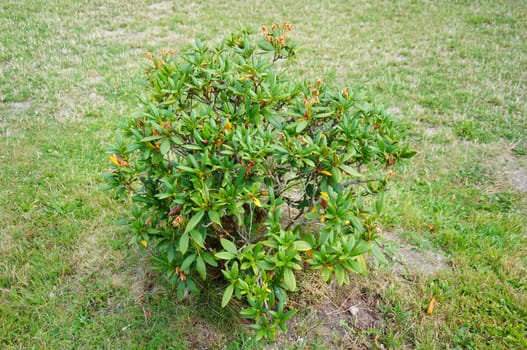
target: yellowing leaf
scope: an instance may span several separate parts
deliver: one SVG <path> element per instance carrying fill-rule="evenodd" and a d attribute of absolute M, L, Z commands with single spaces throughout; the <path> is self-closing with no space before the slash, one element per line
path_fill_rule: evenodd
<path fill-rule="evenodd" d="M 255 206 L 259 207 L 263 207 L 262 206 L 258 198 L 254 197 L 253 196 L 252 200 Z"/>
<path fill-rule="evenodd" d="M 325 198 L 328 199 L 329 199 L 329 196 L 327 192 L 322 192 L 324 191 L 320 192 L 320 195 Z"/>
<path fill-rule="evenodd" d="M 432 297 L 427 308 L 426 313 L 427 315 L 431 315 L 432 314 L 436 303 L 436 299 Z"/>
<path fill-rule="evenodd" d="M 110 156 L 109 157 L 109 158 L 113 164 L 119 167 L 128 165 L 128 162 L 121 157 L 120 155 L 115 154 Z"/>
<path fill-rule="evenodd" d="M 228 120 L 225 124 L 225 128 L 229 133 L 232 129 L 232 125 Z"/>
<path fill-rule="evenodd" d="M 120 163 L 116 155 L 113 155 L 109 156 L 110 161 L 115 165 L 118 166 L 120 166 Z"/>
<path fill-rule="evenodd" d="M 326 216 L 321 216 L 320 218 L 320 222 L 323 223 L 324 223 L 326 218 L 324 217 Z"/>
<path fill-rule="evenodd" d="M 327 176 L 332 176 L 331 172 L 330 172 L 326 170 L 323 170 L 319 172 Z"/>
<path fill-rule="evenodd" d="M 147 243 L 148 244 L 146 240 L 141 240 L 141 242 L 140 243 L 144 246 L 142 247 L 147 247 Z"/>
<path fill-rule="evenodd" d="M 365 273 L 366 271 L 367 266 L 367 262 L 365 258 L 364 254 L 363 254 L 356 257 L 356 260 L 360 266 L 360 273 Z"/>

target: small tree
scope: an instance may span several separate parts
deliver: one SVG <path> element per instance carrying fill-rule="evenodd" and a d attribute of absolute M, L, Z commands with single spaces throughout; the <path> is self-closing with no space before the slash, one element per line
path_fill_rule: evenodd
<path fill-rule="evenodd" d="M 348 271 L 364 273 L 366 269 L 365 253 L 371 253 L 379 258 L 383 258 L 375 242 L 375 224 L 382 207 L 382 194 L 388 178 L 388 168 L 402 158 L 409 158 L 414 154 L 399 143 L 401 133 L 391 117 L 351 88 L 333 89 L 322 82 L 297 82 L 287 76 L 283 61 L 294 57 L 295 46 L 288 36 L 291 24 L 277 24 L 262 28 L 264 38 L 256 43 L 248 31 L 236 32 L 216 46 L 208 46 L 197 41 L 192 50 L 180 55 L 165 51 L 159 58 L 147 53 L 153 65 L 147 69 L 148 98 L 143 101 L 144 108 L 131 121 L 110 151 L 113 170 L 107 177 L 109 186 L 123 196 L 131 194 L 133 203 L 130 224 L 136 243 L 155 246 L 154 259 L 157 265 L 177 287 L 177 295 L 181 300 L 187 292 L 198 293 L 197 279 L 207 279 L 221 271 L 225 286 L 221 306 L 226 306 L 233 297 L 245 300 L 241 315 L 253 320 L 257 338 L 273 338 L 295 311 L 286 307 L 286 292 L 296 290 L 295 271 L 308 267 L 320 271 L 324 281 L 335 279 L 340 284 L 349 283 Z"/>

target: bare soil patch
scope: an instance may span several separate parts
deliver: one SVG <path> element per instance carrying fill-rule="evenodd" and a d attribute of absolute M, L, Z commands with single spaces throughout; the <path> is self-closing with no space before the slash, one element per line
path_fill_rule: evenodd
<path fill-rule="evenodd" d="M 3 114 L 0 117 L 0 135 L 8 137 L 15 135 L 15 130 L 9 127 L 8 119 L 12 118 L 14 119 L 18 117 L 22 114 L 26 112 L 31 108 L 32 104 L 32 100 L 25 100 L 27 101 L 16 102 L 0 103 L 0 110 Z M 6 117 L 3 116 L 5 114 Z"/>
<path fill-rule="evenodd" d="M 27 101 L 15 102 L 5 103 L 5 105 L 6 109 L 9 114 L 16 114 L 16 113 L 24 111 L 30 108 L 32 104 L 32 100 L 25 100 Z"/>
<path fill-rule="evenodd" d="M 187 342 L 189 345 L 189 349 L 200 350 L 206 350 L 210 349 L 223 348 L 226 342 L 226 337 L 209 323 L 197 317 L 191 317 L 188 322 L 195 331 L 188 337 Z"/>
<path fill-rule="evenodd" d="M 72 265 L 74 266 L 76 274 L 88 274 L 92 272 L 97 272 L 97 274 L 105 274 L 109 272 L 104 268 L 110 256 L 109 251 L 101 241 L 104 233 L 103 230 L 95 229 L 90 232 L 86 232 L 81 238 L 79 244 L 72 257 Z"/>
<path fill-rule="evenodd" d="M 149 27 L 143 31 L 136 31 L 129 28 L 120 28 L 113 30 L 102 30 L 99 34 L 100 37 L 109 39 L 132 45 L 145 45 L 154 43 L 159 44 L 167 42 L 171 42 L 171 45 L 184 44 L 192 43 L 194 41 L 187 37 L 185 37 L 179 33 L 159 27 Z"/>
<path fill-rule="evenodd" d="M 386 111 L 388 114 L 393 115 L 399 117 L 403 116 L 403 112 L 402 112 L 401 108 L 400 108 L 396 106 L 390 106 Z"/>
<path fill-rule="evenodd" d="M 366 280 L 356 275 L 351 275 L 351 284 L 346 286 L 339 286 L 334 283 L 326 284 L 317 273 L 312 271 L 307 272 L 299 274 L 298 279 L 300 284 L 298 293 L 291 294 L 290 305 L 300 311 L 288 323 L 288 332 L 280 335 L 276 343 L 271 345 L 266 349 L 301 348 L 306 348 L 318 343 L 329 349 L 367 349 L 366 344 L 371 343 L 371 331 L 383 329 L 385 325 L 384 320 L 379 310 L 379 305 L 383 302 L 379 294 L 372 290 L 382 287 L 370 279 Z"/>
<path fill-rule="evenodd" d="M 439 250 L 431 249 L 423 249 L 407 244 L 397 233 L 387 232 L 383 236 L 386 242 L 395 246 L 395 251 L 391 257 L 393 264 L 390 268 L 393 271 L 399 274 L 421 274 L 427 276 L 435 274 L 442 270 L 448 269 L 449 265 L 445 254 Z"/>
<path fill-rule="evenodd" d="M 527 167 L 517 166 L 515 168 L 509 171 L 509 176 L 512 183 L 515 188 L 516 189 L 523 192 L 527 192 Z"/>
<path fill-rule="evenodd" d="M 527 156 L 521 155 L 515 155 L 513 152 L 513 148 L 509 145 L 499 145 L 494 147 L 494 153 L 499 152 L 498 154 L 490 154 L 494 158 L 492 162 L 487 161 L 485 165 L 488 169 L 490 167 L 495 169 L 494 171 L 498 190 L 510 189 L 514 191 L 523 192 L 527 192 Z"/>
<path fill-rule="evenodd" d="M 435 136 L 438 135 L 443 132 L 443 127 L 437 126 L 432 126 L 425 128 L 424 133 L 425 136 L 430 138 Z"/>
<path fill-rule="evenodd" d="M 172 11 L 172 9 L 173 3 L 169 1 L 164 1 L 166 2 L 162 2 L 151 4 L 148 9 L 161 12 L 168 12 Z"/>

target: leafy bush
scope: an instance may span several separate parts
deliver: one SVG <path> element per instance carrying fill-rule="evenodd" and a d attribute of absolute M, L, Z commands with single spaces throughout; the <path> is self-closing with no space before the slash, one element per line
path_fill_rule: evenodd
<path fill-rule="evenodd" d="M 121 196 L 132 195 L 132 216 L 128 223 L 135 233 L 133 241 L 154 247 L 156 267 L 166 272 L 167 278 L 177 286 L 177 295 L 181 300 L 188 292 L 199 293 L 198 280 L 212 278 L 225 285 L 221 306 L 226 306 L 233 297 L 244 300 L 241 315 L 253 320 L 257 338 L 273 338 L 295 311 L 286 307 L 286 292 L 297 290 L 295 271 L 308 267 L 320 271 L 324 280 L 349 284 L 348 271 L 364 273 L 366 269 L 365 253 L 383 258 L 375 242 L 376 223 L 382 204 L 382 195 L 373 200 L 371 194 L 382 194 L 390 173 L 388 169 L 400 159 L 414 155 L 399 143 L 401 136 L 393 119 L 351 88 L 335 90 L 321 82 L 296 82 L 286 75 L 289 60 L 295 56 L 295 47 L 288 35 L 292 25 L 285 23 L 262 29 L 265 38 L 255 43 L 252 35 L 246 31 L 235 33 L 219 44 L 208 46 L 197 41 L 193 49 L 180 55 L 168 51 L 157 57 L 147 54 L 152 64 L 147 70 L 148 99 L 142 101 L 144 108 L 129 123 L 110 151 L 114 170 L 107 175 L 108 187 L 116 189 Z"/>

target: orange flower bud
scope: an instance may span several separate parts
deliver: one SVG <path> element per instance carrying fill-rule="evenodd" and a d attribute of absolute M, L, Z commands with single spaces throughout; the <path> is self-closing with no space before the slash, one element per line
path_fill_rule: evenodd
<path fill-rule="evenodd" d="M 183 217 L 181 213 L 180 215 L 179 215 L 174 219 L 172 223 L 173 227 L 177 228 L 178 227 L 182 224 L 184 220 L 183 221 Z"/>
<path fill-rule="evenodd" d="M 144 52 L 145 57 L 151 60 L 155 59 L 154 58 L 154 56 L 149 52 Z"/>
<path fill-rule="evenodd" d="M 226 129 L 229 133 L 232 129 L 232 124 L 227 120 L 225 124 L 225 131 Z"/>

